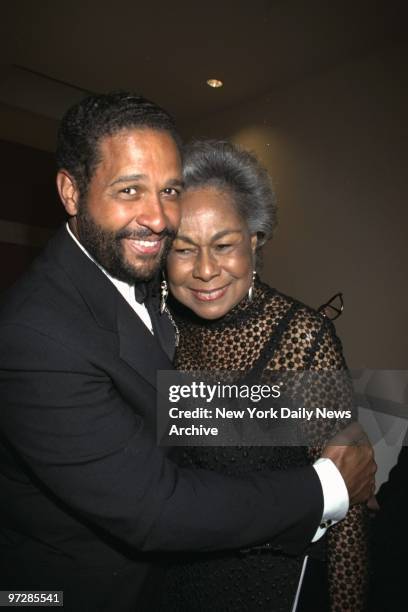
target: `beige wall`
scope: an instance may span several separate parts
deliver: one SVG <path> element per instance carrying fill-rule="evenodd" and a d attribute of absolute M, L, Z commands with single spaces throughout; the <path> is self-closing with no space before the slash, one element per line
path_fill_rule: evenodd
<path fill-rule="evenodd" d="M 408 263 L 406 185 L 408 83 L 407 70 L 408 46 L 385 49 L 375 55 L 342 65 L 326 73 L 311 77 L 240 107 L 182 126 L 187 137 L 226 137 L 256 152 L 270 171 L 275 183 L 280 210 L 276 237 L 267 249 L 263 276 L 272 285 L 312 305 L 317 305 L 339 290 L 345 292 L 345 313 L 336 325 L 351 367 L 408 368 L 407 316 L 408 312 L 407 267 Z"/>

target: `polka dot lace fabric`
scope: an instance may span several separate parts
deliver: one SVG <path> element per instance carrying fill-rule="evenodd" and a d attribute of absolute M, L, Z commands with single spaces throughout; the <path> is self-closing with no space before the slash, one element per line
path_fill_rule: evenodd
<path fill-rule="evenodd" d="M 252 302 L 245 299 L 219 321 L 203 321 L 178 306 L 171 304 L 180 333 L 180 342 L 176 356 L 176 368 L 186 371 L 213 371 L 228 370 L 242 373 L 242 378 L 265 382 L 278 371 L 336 371 L 345 369 L 341 346 L 329 321 L 311 309 L 257 281 Z M 165 583 L 166 600 L 163 609 L 169 610 L 205 612 L 223 612 L 227 610 L 290 612 L 298 582 L 303 558 L 285 556 L 263 548 L 245 552 L 210 554 L 183 555 L 168 567 Z M 328 561 L 330 604 L 331 612 L 357 612 L 364 609 L 367 558 L 364 507 L 352 507 L 346 519 L 330 529 L 327 536 L 326 554 Z M 183 466 L 211 469 L 227 474 L 237 475 L 268 469 L 284 469 L 312 462 L 319 454 L 319 448 L 259 446 L 245 447 L 200 447 L 178 448 L 174 459 Z M 350 408 L 351 402 L 350 389 L 346 386 L 333 394 L 330 384 L 321 386 L 323 395 L 317 400 L 329 408 L 335 400 Z M 333 432 L 318 431 L 319 439 L 329 437 Z M 316 401 L 315 397 L 305 397 L 303 401 L 312 403 Z"/>

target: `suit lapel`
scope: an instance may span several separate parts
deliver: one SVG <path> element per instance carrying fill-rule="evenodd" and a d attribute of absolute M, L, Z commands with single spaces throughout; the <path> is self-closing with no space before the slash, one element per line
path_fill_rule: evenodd
<path fill-rule="evenodd" d="M 156 336 L 153 336 L 144 324 L 124 299 L 119 295 L 117 311 L 117 326 L 120 348 L 120 358 L 137 371 L 155 387 L 157 370 L 169 370 L 173 369 L 172 363 L 162 349 Z"/>
<path fill-rule="evenodd" d="M 155 336 L 157 337 L 158 341 L 162 348 L 166 353 L 171 362 L 173 361 L 175 352 L 175 340 L 176 336 L 174 324 L 170 320 L 169 315 L 165 312 L 160 314 L 160 298 L 157 292 L 155 290 L 156 286 L 153 281 L 150 285 L 148 297 L 145 303 L 149 313 L 151 320 Z"/>
<path fill-rule="evenodd" d="M 161 347 L 158 338 L 153 336 L 105 274 L 83 253 L 68 234 L 66 228 L 62 228 L 50 242 L 44 254 L 52 267 L 57 263 L 64 269 L 94 318 L 100 327 L 118 333 L 120 358 L 156 387 L 156 373 L 158 369 L 173 369 L 172 363 Z"/>

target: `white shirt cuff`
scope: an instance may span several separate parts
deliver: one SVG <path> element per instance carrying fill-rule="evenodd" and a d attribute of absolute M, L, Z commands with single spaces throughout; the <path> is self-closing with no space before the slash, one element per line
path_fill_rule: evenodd
<path fill-rule="evenodd" d="M 345 517 L 349 508 L 349 498 L 347 489 L 343 478 L 340 472 L 332 460 L 328 458 L 320 458 L 313 464 L 321 483 L 324 503 L 322 520 L 312 540 L 314 542 L 321 538 L 328 528 Z"/>

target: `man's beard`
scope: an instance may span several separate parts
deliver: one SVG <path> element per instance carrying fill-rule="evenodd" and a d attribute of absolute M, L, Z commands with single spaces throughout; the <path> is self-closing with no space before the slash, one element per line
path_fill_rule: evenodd
<path fill-rule="evenodd" d="M 117 232 L 110 231 L 103 228 L 94 221 L 87 212 L 86 203 L 79 206 L 77 217 L 77 229 L 80 242 L 93 258 L 112 276 L 129 284 L 150 280 L 164 263 L 176 233 L 168 227 L 158 235 L 146 228 L 136 231 L 125 228 Z M 123 239 L 147 239 L 153 236 L 158 239 L 162 239 L 162 248 L 159 254 L 140 256 L 138 263 L 135 255 L 135 264 L 131 264 L 125 260 L 123 245 Z"/>

